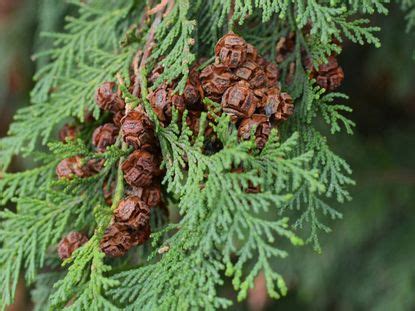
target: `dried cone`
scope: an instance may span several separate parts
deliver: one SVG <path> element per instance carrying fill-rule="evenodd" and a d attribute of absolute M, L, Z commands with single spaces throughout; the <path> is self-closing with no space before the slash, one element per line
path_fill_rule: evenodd
<path fill-rule="evenodd" d="M 64 260 L 68 258 L 72 255 L 74 251 L 87 242 L 88 240 L 87 236 L 79 232 L 71 232 L 67 235 L 59 242 L 58 247 L 58 254 L 61 259 Z"/>
<path fill-rule="evenodd" d="M 222 104 L 223 111 L 231 115 L 233 121 L 235 122 L 239 118 L 246 118 L 251 116 L 254 112 L 256 108 L 256 102 L 255 97 L 247 82 L 241 81 L 236 84 L 228 89 L 223 96 L 221 106 Z"/>
<path fill-rule="evenodd" d="M 84 165 L 81 157 L 77 156 L 72 156 L 74 157 L 67 158 L 63 160 L 58 164 L 56 168 L 56 172 L 57 176 L 61 179 L 70 179 L 77 176 L 82 178 L 92 176 L 94 172 L 88 164 Z"/>
<path fill-rule="evenodd" d="M 108 146 L 113 145 L 116 141 L 118 134 L 119 130 L 117 126 L 116 126 L 112 123 L 107 123 L 103 125 L 96 128 L 93 134 L 92 138 L 92 142 L 98 152 L 104 152 Z"/>
<path fill-rule="evenodd" d="M 247 43 L 246 56 L 247 54 L 246 59 L 248 60 L 257 62 L 258 53 L 257 49 L 251 44 Z"/>
<path fill-rule="evenodd" d="M 174 93 L 174 87 L 170 87 L 164 84 L 159 87 L 150 95 L 149 100 L 151 105 L 159 120 L 165 123 L 170 122 L 172 115 L 172 109 L 173 105 L 178 111 L 181 115 L 185 109 L 185 104 L 183 96 Z"/>
<path fill-rule="evenodd" d="M 274 116 L 277 122 L 278 121 L 284 121 L 288 119 L 294 112 L 294 107 L 293 103 L 292 98 L 288 93 L 282 92 L 280 98 L 281 104 L 280 102 L 280 107 L 277 112 Z"/>
<path fill-rule="evenodd" d="M 88 161 L 86 165 L 87 169 L 93 174 L 99 172 L 103 167 L 105 163 L 105 159 L 92 159 Z"/>
<path fill-rule="evenodd" d="M 113 120 L 113 122 L 117 127 L 121 127 L 122 120 L 124 117 L 124 111 L 119 111 L 115 113 L 112 120 Z"/>
<path fill-rule="evenodd" d="M 319 66 L 317 71 L 313 66 L 310 57 L 306 58 L 305 63 L 306 68 L 311 71 L 310 77 L 316 79 L 317 84 L 321 87 L 329 91 L 333 91 L 338 88 L 341 84 L 344 78 L 344 73 L 335 56 L 333 55 L 328 57 L 328 62 Z"/>
<path fill-rule="evenodd" d="M 122 123 L 121 129 L 124 141 L 129 145 L 134 147 L 136 149 L 142 148 L 151 145 L 155 145 L 155 140 L 153 128 L 151 122 L 144 112 L 134 110 L 129 112 L 123 120 Z"/>
<path fill-rule="evenodd" d="M 236 69 L 235 74 L 238 78 L 242 79 L 248 82 L 252 88 L 259 88 L 263 86 L 267 83 L 267 78 L 265 73 L 263 69 L 256 63 L 252 61 L 249 60 Z"/>
<path fill-rule="evenodd" d="M 118 93 L 116 83 L 112 82 L 105 82 L 97 89 L 95 99 L 98 106 L 102 109 L 106 111 L 110 111 L 114 113 L 124 109 L 125 105 L 124 101 L 122 99 Z"/>
<path fill-rule="evenodd" d="M 188 81 L 187 81 L 183 91 L 183 97 L 185 102 L 188 109 L 193 110 L 203 110 L 205 106 L 201 102 L 201 98 L 203 95 L 203 91 L 199 77 L 199 75 L 194 66 L 190 71 Z"/>
<path fill-rule="evenodd" d="M 100 243 L 100 247 L 103 252 L 108 256 L 113 257 L 119 257 L 125 255 L 129 249 L 139 244 L 135 232 L 124 225 L 116 223 L 114 223 L 106 229 L 103 237 Z"/>
<path fill-rule="evenodd" d="M 63 142 L 76 140 L 75 139 L 77 134 L 77 130 L 76 126 L 67 124 L 65 124 L 59 132 L 59 140 Z"/>
<path fill-rule="evenodd" d="M 294 32 L 290 32 L 287 37 L 281 37 L 276 46 L 276 60 L 277 64 L 279 64 L 283 62 L 289 55 L 290 54 L 294 52 L 295 46 L 295 34 Z"/>
<path fill-rule="evenodd" d="M 159 167 L 160 163 L 159 159 L 153 154 L 147 151 L 143 150 L 137 150 L 132 153 L 129 156 L 122 164 L 122 169 L 124 173 L 124 177 L 127 183 L 131 186 L 138 187 L 142 187 L 149 186 L 153 181 L 156 177 L 160 175 L 160 171 Z"/>
<path fill-rule="evenodd" d="M 264 71 L 266 76 L 267 82 L 267 86 L 270 87 L 274 87 L 278 85 L 278 81 L 280 76 L 280 73 L 278 68 L 277 65 L 272 62 L 267 62 L 264 68 Z"/>
<path fill-rule="evenodd" d="M 151 233 L 151 229 L 150 222 L 147 223 L 147 224 L 134 232 L 134 238 L 138 246 L 139 245 L 144 244 L 150 237 Z"/>
<path fill-rule="evenodd" d="M 160 205 L 162 196 L 160 184 L 154 183 L 152 185 L 145 187 L 137 187 L 133 188 L 132 194 L 136 197 L 137 197 L 142 201 L 150 208 L 152 208 Z"/>
<path fill-rule="evenodd" d="M 211 64 L 202 70 L 199 77 L 200 77 L 201 83 L 206 96 L 216 102 L 220 102 L 221 98 L 224 93 L 232 84 L 237 78 L 237 77 L 230 72 L 227 67 L 221 65 Z"/>
<path fill-rule="evenodd" d="M 246 58 L 247 50 L 247 44 L 244 39 L 234 33 L 230 32 L 221 38 L 216 45 L 215 49 L 215 53 L 217 61 L 222 64 L 229 68 L 236 68 L 245 62 Z"/>
<path fill-rule="evenodd" d="M 294 107 L 291 96 L 287 93 L 282 93 L 279 88 L 275 87 L 268 90 L 267 95 L 264 99 L 264 103 L 263 104 L 266 115 L 274 120 L 278 122 L 280 121 L 284 121 L 288 119 L 288 117 L 292 115 L 294 111 Z"/>
<path fill-rule="evenodd" d="M 238 129 L 238 135 L 241 140 L 249 140 L 251 136 L 252 131 L 254 127 L 256 128 L 255 133 L 255 141 L 259 149 L 263 149 L 268 139 L 269 135 L 271 131 L 271 125 L 269 121 L 267 116 L 262 114 L 255 114 L 250 118 L 244 119 L 241 123 Z"/>
<path fill-rule="evenodd" d="M 150 209 L 145 202 L 136 196 L 130 196 L 120 201 L 118 206 L 114 213 L 114 218 L 116 223 L 122 224 L 127 226 L 132 229 L 136 230 L 145 225 L 149 222 L 150 216 Z"/>

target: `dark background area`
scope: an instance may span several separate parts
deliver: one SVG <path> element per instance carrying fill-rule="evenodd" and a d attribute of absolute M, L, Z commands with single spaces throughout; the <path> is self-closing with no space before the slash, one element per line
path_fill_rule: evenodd
<path fill-rule="evenodd" d="M 390 15 L 373 18 L 373 23 L 382 27 L 381 37 L 382 47 L 378 49 L 371 46 L 359 46 L 346 42 L 343 53 L 339 58 L 346 75 L 345 81 L 340 90 L 351 96 L 347 103 L 354 109 L 350 118 L 356 122 L 355 135 L 339 135 L 330 138 L 332 147 L 351 164 L 356 185 L 351 190 L 354 200 L 342 205 L 335 204 L 343 214 L 343 219 L 332 223 L 333 233 L 321 236 L 322 254 L 317 254 L 309 247 L 296 248 L 285 261 L 276 262 L 289 287 L 288 295 L 278 301 L 268 301 L 260 277 L 256 289 L 250 293 L 247 303 L 235 306 L 234 309 L 276 310 L 415 310 L 415 304 L 415 164 L 415 121 L 415 36 L 405 32 L 406 26 L 404 15 L 397 6 L 391 6 Z M 60 26 L 59 20 L 48 19 L 46 11 L 42 11 L 43 17 L 39 19 L 39 3 L 47 3 L 30 0 L 0 0 L 0 137 L 5 135 L 14 112 L 19 107 L 28 104 L 30 90 L 33 85 L 32 78 L 36 64 L 30 60 L 34 47 L 49 43 L 37 41 L 38 30 L 57 30 Z M 21 285 L 16 303 L 10 310 L 30 310 L 28 290 Z M 26 164 L 20 160 L 13 163 L 13 169 L 23 168 Z"/>

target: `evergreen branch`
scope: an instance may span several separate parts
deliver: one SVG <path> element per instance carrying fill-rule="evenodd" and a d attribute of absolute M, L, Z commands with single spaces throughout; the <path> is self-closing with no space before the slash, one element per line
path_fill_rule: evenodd
<path fill-rule="evenodd" d="M 31 292 L 31 296 L 34 303 L 34 311 L 42 311 L 50 309 L 50 305 L 49 298 L 53 291 L 53 285 L 64 276 L 64 272 L 48 272 L 46 273 L 42 273 L 38 275 L 36 279 L 35 288 Z"/>
<path fill-rule="evenodd" d="M 64 308 L 68 310 L 118 310 L 112 303 L 103 296 L 103 291 L 118 285 L 119 283 L 104 276 L 104 274 L 110 271 L 111 267 L 104 264 L 103 260 L 105 256 L 99 248 L 99 241 L 103 231 L 94 235 L 88 242 L 78 249 L 77 249 L 69 260 L 72 264 L 69 268 L 67 274 L 63 280 L 59 280 L 54 286 L 56 290 L 51 297 L 51 309 L 59 308 L 63 308 L 68 301 L 72 299 L 71 304 Z"/>
<path fill-rule="evenodd" d="M 170 189 L 180 196 L 179 210 L 183 216 L 179 224 L 180 230 L 165 242 L 169 247 L 169 251 L 156 263 L 115 275 L 115 279 L 121 282 L 121 286 L 109 292 L 120 303 L 131 309 L 138 307 L 152 309 L 157 303 L 160 309 L 182 308 L 186 309 L 201 306 L 212 309 L 227 303 L 219 298 L 214 293 L 219 280 L 213 282 L 211 273 L 218 274 L 224 267 L 221 262 L 230 267 L 230 251 L 234 250 L 232 243 L 225 248 L 229 251 L 224 259 L 220 249 L 237 238 L 242 241 L 250 255 L 245 258 L 242 250 L 240 263 L 231 270 L 235 275 L 235 285 L 241 278 L 248 258 L 252 257 L 254 251 L 258 251 L 257 259 L 260 265 L 241 281 L 240 298 L 244 298 L 248 287 L 252 286 L 253 278 L 262 270 L 269 272 L 268 277 L 269 292 L 275 297 L 279 296 L 273 284 L 276 279 L 282 294 L 285 294 L 285 286 L 279 274 L 271 270 L 268 257 L 284 256 L 284 252 L 270 244 L 275 240 L 274 234 L 288 238 L 297 245 L 302 241 L 287 229 L 287 219 L 273 222 L 263 220 L 254 215 L 268 210 L 270 206 L 286 204 L 290 197 L 269 192 L 253 194 L 244 192 L 251 184 L 265 187 L 263 179 L 257 177 L 253 170 L 238 174 L 231 172 L 232 168 L 237 167 L 242 163 L 248 167 L 257 161 L 250 151 L 254 144 L 250 141 L 230 146 L 211 156 L 204 155 L 189 142 L 189 138 L 185 136 L 179 137 L 168 127 L 157 132 L 163 149 L 163 158 L 173 159 L 166 163 L 167 170 L 165 182 L 175 184 Z M 295 179 L 308 179 L 314 187 L 317 182 L 313 174 L 306 171 L 296 172 L 303 165 L 302 161 L 292 162 L 287 169 L 288 174 L 299 174 Z M 269 150 L 281 148 L 280 154 L 288 152 L 295 143 L 295 137 L 286 144 L 275 146 L 276 137 L 270 143 Z M 257 231 L 256 243 L 244 239 L 240 228 L 251 228 L 250 232 Z M 176 158 L 186 158 L 189 172 L 185 175 L 175 176 L 175 172 L 181 172 L 183 168 L 176 168 L 183 161 Z M 264 162 L 271 161 L 277 167 L 282 161 L 271 152 Z M 193 286 L 179 286 L 183 282 L 195 284 L 196 292 L 192 291 Z M 214 249 L 219 249 L 215 256 L 210 255 Z M 193 272 L 197 268 L 198 274 L 196 279 Z M 204 285 L 197 283 L 201 279 L 205 280 Z M 143 285 L 147 289 L 143 293 Z"/>
<path fill-rule="evenodd" d="M 54 39 L 54 48 L 50 50 L 41 52 L 35 55 L 35 58 L 46 57 L 51 58 L 52 62 L 46 65 L 39 70 L 35 76 L 35 80 L 39 80 L 32 92 L 32 101 L 35 103 L 40 103 L 48 100 L 51 90 L 58 85 L 59 79 L 65 77 L 74 76 L 73 68 L 76 68 L 78 63 L 83 63 L 88 56 L 88 51 L 92 49 L 99 49 L 115 51 L 118 46 L 118 42 L 117 25 L 124 19 L 130 8 L 129 1 L 123 0 L 121 1 L 109 2 L 107 6 L 103 7 L 101 1 L 92 1 L 87 4 L 79 0 L 74 0 L 70 3 L 79 7 L 79 18 L 67 17 L 66 33 L 46 33 L 43 35 Z"/>
<path fill-rule="evenodd" d="M 347 99 L 348 97 L 340 93 L 330 93 L 325 95 L 321 100 L 317 102 L 318 108 L 322 116 L 325 121 L 330 126 L 331 135 L 341 131 L 341 127 L 340 122 L 344 127 L 349 135 L 354 133 L 352 128 L 356 125 L 354 122 L 344 116 L 341 112 L 352 112 L 352 109 L 348 106 L 336 104 L 334 106 L 332 103 L 336 98 L 340 98 Z"/>
<path fill-rule="evenodd" d="M 6 173 L 0 177 L 0 205 L 4 205 L 11 199 L 19 197 L 41 196 L 44 194 L 38 190 L 47 185 L 49 181 L 54 175 L 55 168 L 57 164 L 57 160 L 51 160 L 51 161 L 43 165 L 30 170 L 16 173 Z"/>
<path fill-rule="evenodd" d="M 16 287 L 21 268 L 25 268 L 25 278 L 29 284 L 35 280 L 37 270 L 43 266 L 45 258 L 45 254 L 48 247 L 56 243 L 67 229 L 68 224 L 79 214 L 81 199 L 67 196 L 57 193 L 53 193 L 50 197 L 45 200 L 34 199 L 30 198 L 22 198 L 17 201 L 17 212 L 6 210 L 0 212 L 0 217 L 2 220 L 0 230 L 0 238 L 2 243 L 2 247 L 0 251 L 0 280 L 2 288 L 2 308 L 13 302 Z"/>
<path fill-rule="evenodd" d="M 388 0 L 348 0 L 350 7 L 355 11 L 359 11 L 363 13 L 367 13 L 372 14 L 376 12 L 387 15 L 386 14 L 388 13 L 388 9 L 386 8 L 386 4 L 388 4 L 391 2 Z"/>
<path fill-rule="evenodd" d="M 99 111 L 93 100 L 96 88 L 104 81 L 112 79 L 116 72 L 127 72 L 131 56 L 131 50 L 127 49 L 127 51 L 118 55 L 115 55 L 100 51 L 95 53 L 91 50 L 91 55 L 95 56 L 95 62 L 100 61 L 100 66 L 93 67 L 83 64 L 75 72 L 77 78 L 63 78 L 58 91 L 51 96 L 50 101 L 22 108 L 17 113 L 15 117 L 15 121 L 11 126 L 7 137 L 0 139 L 0 169 L 5 170 L 10 163 L 12 156 L 21 153 L 27 155 L 35 149 L 36 144 L 40 138 L 42 144 L 46 144 L 50 137 L 52 131 L 58 123 L 59 124 L 67 118 L 73 116 L 83 119 L 86 110 L 95 112 L 95 116 L 98 116 Z M 49 122 L 43 122 L 46 118 Z"/>
<path fill-rule="evenodd" d="M 175 90 L 181 93 L 183 90 L 188 77 L 189 68 L 195 59 L 195 55 L 191 52 L 191 48 L 195 41 L 191 36 L 195 26 L 195 21 L 188 19 L 190 8 L 190 4 L 189 0 L 177 0 L 174 7 L 161 23 L 157 30 L 155 35 L 158 43 L 152 51 L 151 60 L 156 61 L 160 61 L 163 66 L 164 70 L 155 83 L 155 87 L 165 82 L 169 83 L 175 79 L 180 78 Z"/>

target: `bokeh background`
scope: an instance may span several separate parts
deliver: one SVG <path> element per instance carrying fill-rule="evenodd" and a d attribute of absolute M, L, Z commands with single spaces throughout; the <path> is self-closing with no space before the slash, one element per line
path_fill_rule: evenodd
<path fill-rule="evenodd" d="M 333 232 L 321 237 L 322 254 L 315 253 L 310 247 L 294 249 L 286 260 L 277 263 L 289 286 L 289 294 L 277 302 L 267 300 L 262 279 L 258 278 L 256 288 L 251 292 L 247 303 L 235 305 L 236 310 L 415 310 L 415 116 L 415 35 L 405 31 L 406 27 L 405 13 L 396 5 L 390 5 L 390 15 L 373 17 L 373 23 L 383 27 L 379 35 L 383 45 L 379 49 L 369 46 L 357 46 L 346 42 L 340 62 L 346 73 L 345 81 L 340 90 L 351 96 L 348 102 L 353 108 L 352 119 L 356 122 L 355 135 L 338 135 L 330 142 L 334 149 L 348 160 L 354 171 L 353 176 L 357 183 L 352 190 L 353 200 L 338 207 L 343 214 L 343 219 L 332 223 Z M 39 39 L 39 32 L 61 30 L 68 9 L 62 0 L 0 0 L 0 136 L 5 136 L 13 114 L 17 108 L 28 104 L 30 90 L 33 85 L 32 78 L 38 64 L 30 58 L 36 49 L 50 45 L 49 40 Z M 30 310 L 30 291 L 21 283 L 16 302 L 9 310 Z M 14 170 L 20 169 L 27 164 L 17 160 L 13 165 Z"/>

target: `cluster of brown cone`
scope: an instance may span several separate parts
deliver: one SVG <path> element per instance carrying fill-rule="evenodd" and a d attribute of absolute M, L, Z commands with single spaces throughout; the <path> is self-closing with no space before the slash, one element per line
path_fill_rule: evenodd
<path fill-rule="evenodd" d="M 120 130 L 123 141 L 134 149 L 134 150 L 121 165 L 125 181 L 129 185 L 125 192 L 126 196 L 119 203 L 114 212 L 113 218 L 100 243 L 101 250 L 107 255 L 113 257 L 123 256 L 128 250 L 147 241 L 151 233 L 150 222 L 150 209 L 159 205 L 162 200 L 160 177 L 162 173 L 159 167 L 161 162 L 160 151 L 154 133 L 152 124 L 141 107 L 129 111 L 125 114 L 125 105 L 119 93 L 111 82 L 106 82 L 97 90 L 96 101 L 99 107 L 114 114 L 113 123 L 108 123 L 96 129 L 93 135 L 92 141 L 98 152 L 103 151 L 109 145 L 115 143 Z M 105 195 L 107 203 L 112 203 L 112 191 L 108 191 L 108 185 L 105 185 Z"/>
<path fill-rule="evenodd" d="M 176 83 L 164 84 L 155 89 L 150 95 L 149 99 L 152 107 L 161 122 L 165 124 L 170 122 L 172 107 L 175 107 L 181 114 L 186 108 L 189 112 L 186 122 L 193 132 L 198 133 L 199 120 L 201 112 L 207 110 L 202 100 L 206 97 L 220 104 L 223 112 L 229 115 L 233 123 L 237 126 L 239 138 L 243 140 L 250 139 L 252 130 L 255 126 L 255 140 L 259 148 L 263 148 L 268 138 L 272 124 L 278 124 L 288 118 L 295 111 L 290 94 L 281 91 L 279 80 L 279 70 L 275 64 L 266 60 L 259 55 L 255 47 L 248 43 L 241 37 L 231 32 L 227 34 L 218 41 L 215 48 L 215 62 L 204 68 L 199 73 L 200 62 L 191 69 L 183 94 L 179 95 L 174 93 Z M 163 70 L 159 67 L 155 67 L 150 77 L 150 83 L 153 83 Z M 206 130 L 205 136 L 214 135 L 213 131 Z"/>
<path fill-rule="evenodd" d="M 113 257 L 122 256 L 132 247 L 144 243 L 149 237 L 151 232 L 150 223 L 150 209 L 160 205 L 162 201 L 162 195 L 160 181 L 162 172 L 159 167 L 161 162 L 160 153 L 151 122 L 141 108 L 130 111 L 125 115 L 125 105 L 115 82 L 105 82 L 96 91 L 96 103 L 103 110 L 113 114 L 113 122 L 103 124 L 95 129 L 92 136 L 92 143 L 97 153 L 105 152 L 106 148 L 116 142 L 120 134 L 125 143 L 135 149 L 122 164 L 124 178 L 127 184 L 124 197 L 117 206 L 110 224 L 106 230 L 100 244 L 102 251 L 109 256 Z M 103 168 L 103 161 L 85 161 L 79 155 L 62 160 L 55 169 L 59 178 L 71 179 L 75 176 L 82 178 L 91 176 Z M 59 256 L 64 259 L 70 256 L 75 249 L 83 244 L 78 240 L 84 237 L 81 233 L 72 233 L 62 239 L 58 247 Z M 60 131 L 59 136 L 62 141 L 74 139 L 77 133 L 76 127 L 67 125 Z M 114 190 L 114 183 L 105 183 L 103 189 L 104 198 L 107 204 L 112 205 L 112 198 Z"/>
<path fill-rule="evenodd" d="M 206 97 L 220 104 L 224 113 L 228 114 L 238 129 L 238 135 L 241 140 L 247 140 L 251 138 L 253 128 L 255 128 L 255 142 L 260 149 L 265 146 L 272 127 L 286 120 L 295 110 L 290 94 L 281 91 L 279 68 L 275 63 L 269 62 L 260 56 L 256 48 L 234 33 L 228 33 L 217 42 L 215 49 L 215 62 L 205 67 L 199 73 L 200 61 L 191 70 L 182 95 L 175 92 L 177 82 L 165 83 L 151 91 L 148 98 L 152 108 L 162 125 L 166 125 L 171 121 L 173 107 L 181 114 L 188 109 L 188 114 L 186 122 L 195 135 L 198 133 L 201 113 L 207 110 L 202 100 Z M 104 152 L 108 146 L 113 145 L 119 137 L 134 150 L 121 165 L 127 185 L 124 197 L 115 209 L 110 225 L 106 230 L 100 244 L 103 252 L 112 257 L 121 256 L 134 246 L 144 243 L 150 237 L 150 209 L 159 205 L 163 202 L 160 184 L 163 172 L 160 170 L 161 154 L 151 121 L 141 107 L 126 112 L 126 106 L 115 82 L 105 82 L 96 91 L 96 103 L 101 109 L 112 114 L 112 121 L 97 127 L 92 136 L 92 144 L 97 152 Z M 59 178 L 88 177 L 98 172 L 103 166 L 103 161 L 86 161 L 78 156 L 62 160 L 55 170 Z M 330 90 L 338 86 L 343 78 L 343 73 L 334 57 L 329 57 L 329 63 L 315 70 L 307 63 L 312 75 L 320 85 Z M 71 233 L 59 243 L 59 256 L 64 259 L 69 257 L 75 249 L 85 243 L 86 237 L 79 233 Z M 283 62 L 288 54 L 293 52 L 295 42 L 292 36 L 282 38 L 277 46 L 277 64 Z M 60 133 L 60 140 L 74 139 L 78 130 L 72 126 L 65 126 Z M 106 202 L 111 206 L 114 184 L 104 184 L 103 194 Z M 164 69 L 158 64 L 149 75 L 149 85 L 153 85 Z M 216 135 L 209 128 L 205 132 L 205 136 Z M 250 187 L 249 192 L 258 192 L 258 188 Z"/>
<path fill-rule="evenodd" d="M 302 51 L 302 64 L 305 70 L 307 70 L 310 74 L 310 79 L 315 79 L 317 84 L 318 85 L 328 91 L 334 91 L 341 85 L 344 79 L 344 73 L 342 68 L 338 62 L 335 54 L 330 55 L 327 59 L 327 63 L 322 64 L 315 68 L 312 59 L 310 55 L 304 51 Z M 294 33 L 289 33 L 286 37 L 281 37 L 276 46 L 276 63 L 281 64 L 287 59 L 289 55 L 293 53 L 295 49 L 295 45 L 296 37 Z M 293 82 L 293 78 L 296 67 L 293 61 L 289 66 L 289 72 L 286 78 L 286 82 L 289 84 Z M 310 27 L 306 27 L 305 34 L 307 35 Z M 339 41 L 333 40 L 334 44 L 340 45 Z"/>

